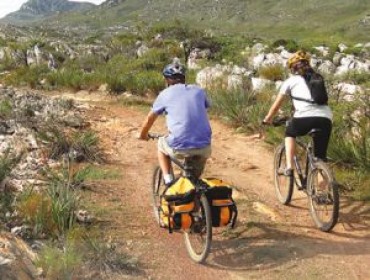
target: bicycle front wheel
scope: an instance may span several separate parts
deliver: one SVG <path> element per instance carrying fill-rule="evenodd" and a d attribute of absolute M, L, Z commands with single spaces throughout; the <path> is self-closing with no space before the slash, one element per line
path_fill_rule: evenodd
<path fill-rule="evenodd" d="M 212 235 L 212 224 L 211 211 L 210 206 L 205 194 L 202 194 L 199 200 L 197 208 L 192 214 L 193 218 L 193 223 L 190 229 L 184 232 L 184 238 L 187 251 L 192 260 L 198 263 L 202 263 L 207 257 L 209 253 L 211 245 Z"/>
<path fill-rule="evenodd" d="M 321 161 L 317 161 L 319 162 L 315 162 L 314 167 L 309 173 L 308 178 L 308 190 L 309 206 L 311 215 L 317 227 L 322 231 L 327 232 L 331 230 L 336 224 L 338 220 L 339 212 L 339 194 L 338 187 L 334 180 L 332 173 L 326 164 Z"/>
<path fill-rule="evenodd" d="M 290 202 L 293 194 L 294 178 L 291 176 L 287 176 L 283 173 L 286 167 L 286 159 L 285 146 L 282 142 L 276 149 L 274 159 L 274 182 L 276 195 L 279 201 L 284 205 L 288 205 Z"/>
<path fill-rule="evenodd" d="M 152 180 L 152 202 L 154 215 L 155 219 L 159 226 L 160 224 L 161 226 L 160 219 L 160 207 L 161 203 L 160 198 L 163 193 L 165 189 L 165 187 L 163 179 L 163 175 L 160 167 L 158 165 L 154 170 Z"/>

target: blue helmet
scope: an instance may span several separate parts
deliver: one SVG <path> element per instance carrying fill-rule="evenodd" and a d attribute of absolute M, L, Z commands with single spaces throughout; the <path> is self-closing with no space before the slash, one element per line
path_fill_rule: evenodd
<path fill-rule="evenodd" d="M 184 76 L 185 78 L 185 71 L 186 73 L 184 66 L 179 63 L 172 63 L 168 65 L 164 68 L 163 72 L 163 76 L 164 76 L 167 78 L 171 78 L 180 76 Z"/>

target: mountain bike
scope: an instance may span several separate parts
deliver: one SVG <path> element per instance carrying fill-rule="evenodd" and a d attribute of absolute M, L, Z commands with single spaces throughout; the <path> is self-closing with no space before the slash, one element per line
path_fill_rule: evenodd
<path fill-rule="evenodd" d="M 274 182 L 276 195 L 279 201 L 284 205 L 288 205 L 291 201 L 293 193 L 294 185 L 296 185 L 298 191 L 302 191 L 307 195 L 310 213 L 313 220 L 316 225 L 321 231 L 328 232 L 335 226 L 338 220 L 339 212 L 339 193 L 338 186 L 331 170 L 325 162 L 314 157 L 313 151 L 314 149 L 313 137 L 316 133 L 320 133 L 318 129 L 313 129 L 308 134 L 310 137 L 307 144 L 300 138 L 296 139 L 296 150 L 294 158 L 294 163 L 295 171 L 293 176 L 288 176 L 284 173 L 286 166 L 286 160 L 285 145 L 284 141 L 276 148 L 274 156 Z M 282 118 L 273 120 L 273 126 L 288 125 L 289 119 Z"/>
<path fill-rule="evenodd" d="M 207 257 L 210 251 L 212 236 L 212 224 L 211 209 L 206 196 L 207 189 L 207 185 L 194 175 L 194 167 L 189 164 L 189 162 L 193 161 L 195 157 L 187 157 L 182 161 L 172 157 L 170 157 L 171 162 L 177 166 L 181 172 L 174 177 L 183 177 L 189 179 L 195 188 L 194 205 L 195 205 L 194 209 L 190 213 L 192 222 L 190 228 L 183 230 L 185 244 L 187 251 L 192 260 L 198 263 L 202 263 Z M 161 168 L 158 166 L 154 169 L 152 181 L 152 188 L 153 208 L 155 219 L 159 226 L 163 227 L 161 219 L 161 214 L 163 210 L 161 205 L 161 201 L 167 189 L 164 183 L 163 176 Z M 150 133 L 149 138 L 154 139 L 158 139 L 161 135 Z M 171 226 L 169 230 L 171 234 L 172 232 Z"/>

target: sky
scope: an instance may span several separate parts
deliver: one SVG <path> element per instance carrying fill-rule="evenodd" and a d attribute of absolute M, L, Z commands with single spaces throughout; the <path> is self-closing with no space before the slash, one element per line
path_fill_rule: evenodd
<path fill-rule="evenodd" d="M 15 11 L 19 10 L 19 9 L 23 3 L 27 2 L 29 0 L 0 0 L 0 18 L 1 18 L 10 13 Z M 96 4 L 100 4 L 106 0 L 70 0 L 68 1 L 81 2 L 88 2 Z"/>

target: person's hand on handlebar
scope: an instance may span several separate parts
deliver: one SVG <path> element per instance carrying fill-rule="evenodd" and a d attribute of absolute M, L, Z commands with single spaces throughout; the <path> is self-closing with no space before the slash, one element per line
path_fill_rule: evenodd
<path fill-rule="evenodd" d="M 146 134 L 138 132 L 136 136 L 137 139 L 139 140 L 148 141 L 150 138 L 148 134 Z"/>
<path fill-rule="evenodd" d="M 272 118 L 271 118 L 267 116 L 263 119 L 262 124 L 265 125 L 271 125 L 272 123 Z"/>

